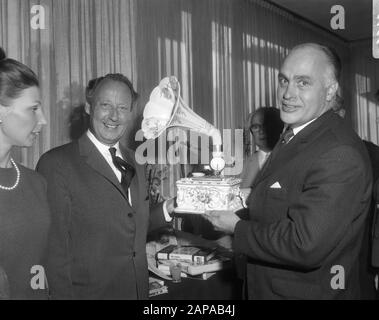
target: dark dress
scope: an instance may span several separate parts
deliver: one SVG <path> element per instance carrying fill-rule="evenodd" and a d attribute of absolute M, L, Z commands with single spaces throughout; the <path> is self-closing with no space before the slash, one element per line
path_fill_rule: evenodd
<path fill-rule="evenodd" d="M 46 184 L 43 178 L 36 172 L 22 166 L 18 165 L 21 173 L 19 185 L 14 190 L 6 190 L 0 189 L 0 268 L 2 271 L 1 283 L 3 292 L 9 289 L 10 299 L 47 299 L 47 289 L 33 289 L 31 284 L 38 278 L 32 278 L 40 274 L 40 266 L 44 266 L 43 260 L 47 243 L 47 238 L 50 221 L 50 217 L 46 195 Z M 16 172 L 14 168 L 5 169 L 0 167 L 0 184 L 3 186 L 11 186 L 15 183 L 16 177 Z M 31 269 L 33 266 L 37 266 L 37 272 Z M 37 281 L 37 285 L 42 283 Z M 4 288 L 4 286 L 9 286 L 9 288 Z"/>

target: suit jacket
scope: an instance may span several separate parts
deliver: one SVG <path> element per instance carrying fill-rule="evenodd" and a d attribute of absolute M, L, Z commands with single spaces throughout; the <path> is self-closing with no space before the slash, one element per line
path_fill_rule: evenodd
<path fill-rule="evenodd" d="M 144 167 L 136 163 L 133 150 L 122 150 L 124 158 L 135 167 L 136 173 L 130 185 L 132 206 L 130 206 L 125 193 L 111 168 L 85 133 L 79 140 L 54 149 L 44 154 L 37 165 L 37 169 L 48 181 L 48 197 L 52 212 L 52 220 L 47 267 L 47 275 L 52 298 L 57 299 L 148 299 L 148 272 L 146 254 L 146 239 L 149 221 L 157 227 L 166 223 L 162 211 L 162 205 L 154 210 L 150 217 L 149 212 L 149 204 L 145 182 Z"/>
<path fill-rule="evenodd" d="M 364 227 L 369 209 L 372 184 L 371 169 L 367 153 L 361 140 L 345 122 L 329 110 L 298 133 L 288 144 L 283 146 L 261 171 L 256 180 L 248 200 L 250 221 L 240 220 L 235 227 L 234 250 L 248 256 L 247 275 L 248 297 L 252 299 L 352 299 L 360 297 L 359 280 L 359 263 L 358 258 L 361 248 Z M 275 184 L 280 184 L 281 188 L 271 188 Z"/>

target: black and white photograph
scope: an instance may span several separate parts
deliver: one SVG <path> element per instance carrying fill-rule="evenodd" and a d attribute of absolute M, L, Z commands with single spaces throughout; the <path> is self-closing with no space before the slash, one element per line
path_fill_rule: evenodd
<path fill-rule="evenodd" d="M 0 300 L 132 300 L 137 314 L 151 318 L 169 318 L 210 316 L 215 319 L 235 318 L 240 315 L 239 304 L 247 300 L 379 300 L 379 0 L 0 0 Z"/>

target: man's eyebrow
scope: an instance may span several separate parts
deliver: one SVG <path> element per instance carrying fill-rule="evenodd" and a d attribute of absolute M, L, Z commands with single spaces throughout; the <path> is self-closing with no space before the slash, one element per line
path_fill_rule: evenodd
<path fill-rule="evenodd" d="M 296 81 L 301 80 L 306 80 L 311 82 L 312 80 L 313 79 L 309 76 L 305 75 L 295 75 L 294 78 Z M 287 78 L 283 73 L 279 73 L 278 76 L 278 78 L 283 78 L 287 80 L 288 80 L 288 76 Z"/>
<path fill-rule="evenodd" d="M 311 82 L 312 80 L 312 78 L 308 76 L 304 75 L 295 75 L 294 78 L 296 80 L 306 80 Z"/>

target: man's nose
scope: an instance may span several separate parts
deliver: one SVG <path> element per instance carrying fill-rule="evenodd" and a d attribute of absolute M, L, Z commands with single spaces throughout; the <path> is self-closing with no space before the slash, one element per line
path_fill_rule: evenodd
<path fill-rule="evenodd" d="M 296 86 L 290 82 L 286 88 L 284 92 L 284 93 L 283 97 L 288 100 L 290 100 L 292 98 L 296 97 Z"/>
<path fill-rule="evenodd" d="M 42 110 L 41 110 L 39 114 L 38 120 L 38 124 L 42 126 L 42 125 L 46 125 L 47 123 L 47 121 L 44 114 Z"/>
<path fill-rule="evenodd" d="M 112 121 L 117 121 L 118 119 L 118 112 L 117 108 L 114 107 L 110 110 L 109 117 Z"/>

